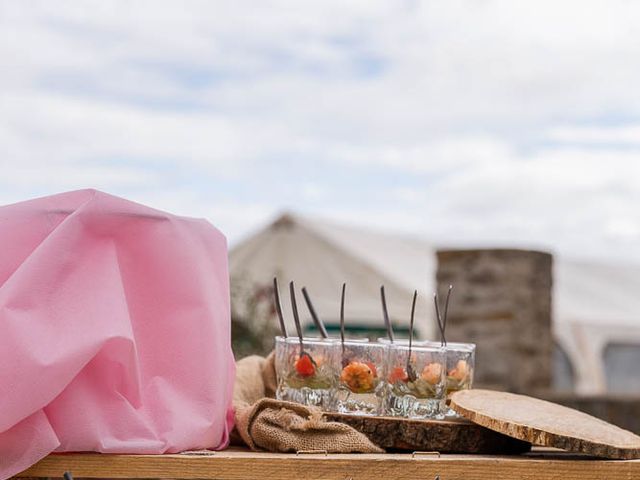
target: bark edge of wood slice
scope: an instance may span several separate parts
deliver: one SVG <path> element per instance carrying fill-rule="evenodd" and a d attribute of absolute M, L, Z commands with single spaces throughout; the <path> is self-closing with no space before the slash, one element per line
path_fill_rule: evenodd
<path fill-rule="evenodd" d="M 559 448 L 567 451 L 614 459 L 640 459 L 640 436 L 585 413 L 547 401 L 519 394 L 479 389 L 471 389 L 454 393 L 451 398 L 451 407 L 461 415 L 473 422 L 495 431 L 536 445 Z"/>
<path fill-rule="evenodd" d="M 530 450 L 531 444 L 491 430 L 464 419 L 442 420 L 424 420 L 393 417 L 359 415 L 330 412 L 323 412 L 323 416 L 328 420 L 347 424 L 365 435 L 376 445 L 386 450 L 403 451 L 434 451 L 445 453 L 494 454 L 507 455 L 524 453 Z"/>

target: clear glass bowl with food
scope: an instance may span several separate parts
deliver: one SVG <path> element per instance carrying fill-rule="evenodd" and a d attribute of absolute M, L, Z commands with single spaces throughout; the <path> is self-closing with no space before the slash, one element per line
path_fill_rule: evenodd
<path fill-rule="evenodd" d="M 453 392 L 472 388 L 475 365 L 475 355 L 476 345 L 471 343 L 453 343 L 449 342 L 445 345 L 446 367 L 446 392 L 447 404 Z M 445 409 L 445 416 L 450 417 L 458 417 L 458 414 L 450 408 Z"/>
<path fill-rule="evenodd" d="M 332 407 L 335 412 L 363 415 L 379 415 L 383 413 L 385 392 L 386 348 L 383 344 L 366 340 L 351 340 L 344 340 L 344 350 L 342 344 L 338 341 L 336 348 L 341 359 L 341 367 L 338 386 Z"/>
<path fill-rule="evenodd" d="M 337 385 L 340 369 L 340 362 L 339 349 L 335 348 L 336 341 L 331 339 L 313 338 L 303 338 L 301 343 L 297 337 L 276 337 L 275 362 L 277 380 L 276 399 L 290 401 L 312 406 L 317 406 L 326 410 L 331 406 Z"/>
<path fill-rule="evenodd" d="M 411 347 L 407 341 L 387 343 L 388 348 L 387 363 L 387 390 L 385 414 L 409 418 L 439 418 L 443 415 L 445 394 L 445 350 L 439 346 L 431 345 L 424 342 L 412 342 Z"/>

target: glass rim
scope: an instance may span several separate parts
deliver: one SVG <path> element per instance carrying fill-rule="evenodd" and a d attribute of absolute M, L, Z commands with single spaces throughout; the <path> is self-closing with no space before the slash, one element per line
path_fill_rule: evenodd
<path fill-rule="evenodd" d="M 304 344 L 332 344 L 340 341 L 334 338 L 312 337 L 303 337 L 302 342 Z M 295 336 L 291 336 L 285 337 L 279 335 L 275 337 L 276 343 L 293 344 L 299 344 L 300 342 L 299 337 Z"/>
<path fill-rule="evenodd" d="M 395 339 L 393 343 L 386 337 L 379 337 L 377 340 L 378 343 L 386 345 L 409 345 L 409 339 L 401 338 L 403 339 Z M 429 340 L 415 339 L 415 337 L 412 341 L 412 345 L 425 345 L 429 343 Z"/>
<path fill-rule="evenodd" d="M 348 343 L 348 342 L 360 344 L 374 343 L 376 342 L 372 342 L 369 338 L 363 337 L 345 337 L 344 343 Z M 337 337 L 336 340 L 339 344 L 341 341 L 340 337 Z"/>
<path fill-rule="evenodd" d="M 438 341 L 428 341 L 429 344 L 440 345 L 446 350 L 453 351 L 467 351 L 471 352 L 476 350 L 476 343 L 452 342 L 447 342 L 444 346 Z"/>
<path fill-rule="evenodd" d="M 367 339 L 351 339 L 345 338 L 344 344 L 345 346 L 362 347 L 383 348 L 387 345 Z M 337 341 L 337 345 L 343 345 L 339 338 Z"/>
<path fill-rule="evenodd" d="M 411 352 L 418 352 L 445 353 L 445 348 L 443 347 L 432 345 L 427 344 L 426 342 L 420 343 L 413 342 L 411 346 Z M 387 344 L 389 350 L 394 350 L 409 351 L 409 346 L 408 342 L 404 344 L 395 343 L 391 343 Z"/>

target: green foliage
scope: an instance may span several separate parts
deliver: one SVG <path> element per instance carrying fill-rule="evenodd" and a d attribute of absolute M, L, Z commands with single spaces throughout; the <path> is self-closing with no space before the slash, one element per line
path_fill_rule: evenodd
<path fill-rule="evenodd" d="M 274 337 L 278 334 L 277 321 L 273 301 L 273 292 L 271 286 L 264 286 L 249 284 L 241 279 L 231 279 L 231 307 L 232 347 L 236 359 L 255 354 L 265 356 L 274 348 Z"/>

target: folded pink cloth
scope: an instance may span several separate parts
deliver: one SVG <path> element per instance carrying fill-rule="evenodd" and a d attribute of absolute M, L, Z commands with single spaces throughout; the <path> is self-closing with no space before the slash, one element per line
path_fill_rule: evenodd
<path fill-rule="evenodd" d="M 0 480 L 18 473 L 52 451 L 83 451 L 153 454 L 203 448 L 218 449 L 226 446 L 233 419 L 231 404 L 235 368 L 230 343 L 229 294 L 226 241 L 223 235 L 205 220 L 177 217 L 93 190 L 82 190 L 0 207 Z"/>

